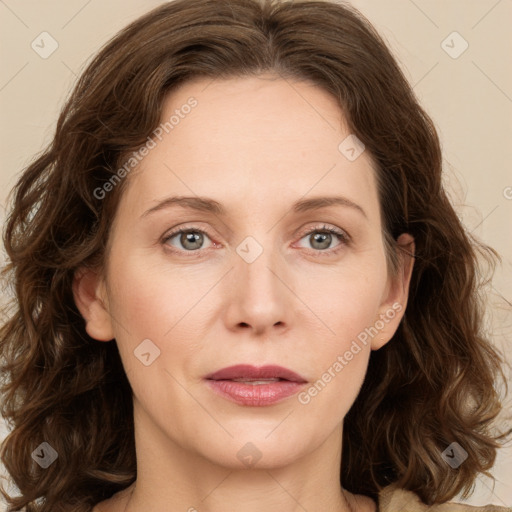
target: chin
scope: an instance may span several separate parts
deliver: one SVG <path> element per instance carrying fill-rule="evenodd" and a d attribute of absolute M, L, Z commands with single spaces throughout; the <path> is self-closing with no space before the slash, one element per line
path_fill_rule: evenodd
<path fill-rule="evenodd" d="M 304 441 L 285 432 L 278 436 L 276 432 L 269 434 L 270 430 L 265 428 L 264 432 L 254 432 L 253 435 L 246 433 L 212 445 L 210 439 L 208 453 L 204 453 L 204 448 L 199 452 L 213 463 L 232 470 L 247 469 L 273 469 L 290 465 L 306 453 L 300 448 L 304 446 Z"/>

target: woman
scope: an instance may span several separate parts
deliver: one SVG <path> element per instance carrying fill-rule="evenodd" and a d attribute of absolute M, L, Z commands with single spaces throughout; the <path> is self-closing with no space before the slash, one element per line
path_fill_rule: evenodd
<path fill-rule="evenodd" d="M 468 238 L 441 185 L 441 152 L 436 131 L 379 35 L 356 10 L 330 2 L 261 2 L 250 0 L 178 0 L 162 5 L 130 25 L 105 46 L 83 74 L 60 117 L 52 145 L 20 176 L 4 238 L 16 297 L 0 335 L 5 374 L 3 414 L 14 426 L 2 448 L 2 459 L 22 495 L 10 498 L 11 510 L 124 512 L 146 511 L 280 511 L 511 510 L 491 505 L 475 509 L 447 502 L 459 493 L 467 495 L 477 475 L 491 468 L 503 435 L 491 429 L 502 407 L 495 385 L 504 361 L 483 334 L 478 294 L 477 253 L 492 257 L 493 251 Z"/>

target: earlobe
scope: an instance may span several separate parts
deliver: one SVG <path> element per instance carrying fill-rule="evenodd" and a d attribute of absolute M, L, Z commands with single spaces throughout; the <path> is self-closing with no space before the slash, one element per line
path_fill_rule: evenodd
<path fill-rule="evenodd" d="M 109 312 L 105 303 L 106 296 L 104 282 L 97 271 L 87 268 L 80 268 L 75 273 L 72 287 L 75 303 L 86 323 L 86 331 L 89 336 L 99 341 L 111 341 L 114 337 L 111 319 Z"/>
<path fill-rule="evenodd" d="M 404 233 L 397 240 L 397 244 L 400 252 L 399 257 L 400 264 L 395 275 L 389 277 L 387 291 L 379 310 L 379 316 L 375 324 L 379 331 L 378 335 L 373 338 L 371 346 L 372 350 L 377 350 L 389 342 L 395 333 L 405 313 L 408 300 L 409 288 L 413 269 L 415 248 L 414 239 L 410 234 Z"/>

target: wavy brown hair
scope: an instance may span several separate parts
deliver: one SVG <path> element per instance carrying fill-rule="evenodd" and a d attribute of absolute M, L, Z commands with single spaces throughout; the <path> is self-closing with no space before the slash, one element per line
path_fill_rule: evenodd
<path fill-rule="evenodd" d="M 159 124 L 163 102 L 170 91 L 196 76 L 217 79 L 253 76 L 269 71 L 286 80 L 307 80 L 334 95 L 352 132 L 364 143 L 375 164 L 389 261 L 397 263 L 394 241 L 404 231 L 414 235 L 416 252 L 407 311 L 392 341 L 371 355 L 365 382 L 344 423 L 341 484 L 349 491 L 375 497 L 381 488 L 393 482 L 417 493 L 426 504 L 445 502 L 460 492 L 469 494 L 477 474 L 491 468 L 505 434 L 497 432 L 494 423 L 503 406 L 496 382 L 503 374 L 504 359 L 483 333 L 480 257 L 495 265 L 497 253 L 470 237 L 459 220 L 441 184 L 442 156 L 435 125 L 419 104 L 411 88 L 382 38 L 363 15 L 348 5 L 324 1 L 178 0 L 163 4 L 129 25 L 108 42 L 83 72 L 60 115 L 52 142 L 23 172 L 12 192 L 10 209 L 3 237 L 9 261 L 3 272 L 12 292 L 0 332 L 0 352 L 2 367 L 2 413 L 12 430 L 2 445 L 1 458 L 21 495 L 8 498 L 9 511 L 84 512 L 136 480 L 132 393 L 115 343 L 99 343 L 88 336 L 72 295 L 73 275 L 83 265 L 103 270 L 111 225 L 128 176 L 101 198 L 98 189 L 111 180 L 129 153 L 141 147 Z M 58 452 L 58 460 L 45 470 L 37 466 L 30 454 L 45 440 Z M 442 451 L 455 440 L 468 452 L 468 459 L 455 471 L 441 457 Z"/>

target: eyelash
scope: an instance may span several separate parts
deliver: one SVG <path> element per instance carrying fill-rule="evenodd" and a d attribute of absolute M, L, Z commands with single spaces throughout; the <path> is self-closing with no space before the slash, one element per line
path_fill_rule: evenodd
<path fill-rule="evenodd" d="M 307 249 L 314 256 L 318 256 L 327 255 L 334 256 L 345 246 L 349 245 L 351 241 L 350 236 L 345 232 L 336 228 L 323 225 L 323 227 L 316 227 L 302 234 L 299 240 L 314 233 L 330 233 L 335 235 L 341 243 L 333 249 L 323 250 Z M 202 251 L 201 249 L 189 251 L 180 250 L 168 245 L 167 242 L 178 234 L 193 232 L 200 233 L 207 236 L 212 239 L 208 232 L 193 226 L 188 227 L 183 227 L 167 234 L 163 238 L 161 242 L 168 247 L 171 252 L 183 254 L 184 253 L 190 253 L 190 257 L 200 256 Z"/>

